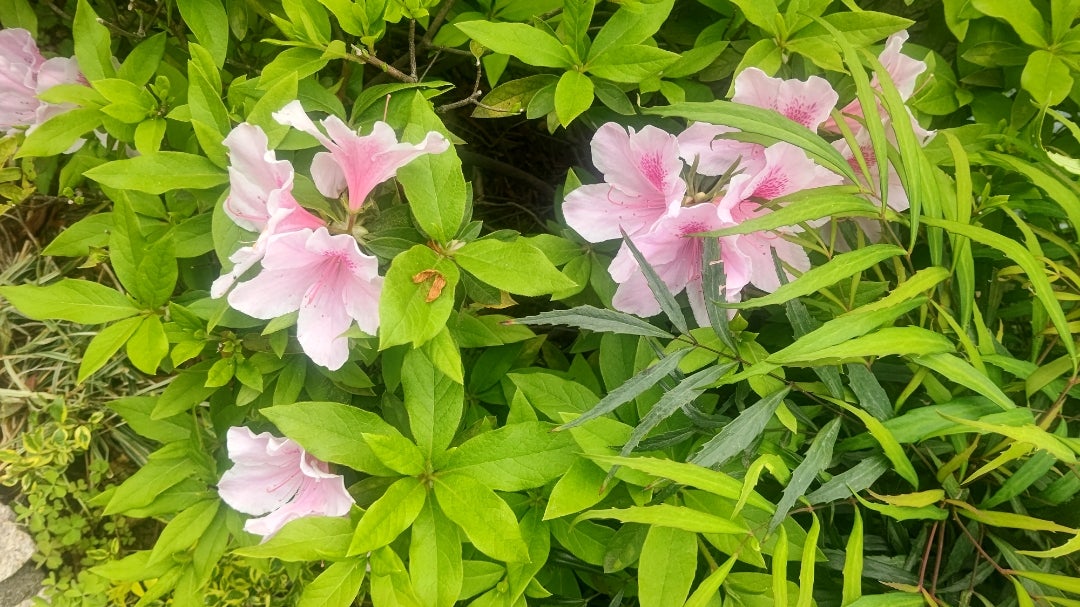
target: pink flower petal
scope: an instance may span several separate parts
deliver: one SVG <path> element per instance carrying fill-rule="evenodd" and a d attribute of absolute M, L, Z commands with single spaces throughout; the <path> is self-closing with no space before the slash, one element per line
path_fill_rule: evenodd
<path fill-rule="evenodd" d="M 826 80 L 815 75 L 806 80 L 771 78 L 758 68 L 751 67 L 743 70 L 735 80 L 732 101 L 766 109 L 771 109 L 812 130 L 816 130 L 822 123 L 828 119 L 831 111 L 838 101 L 838 94 Z"/>

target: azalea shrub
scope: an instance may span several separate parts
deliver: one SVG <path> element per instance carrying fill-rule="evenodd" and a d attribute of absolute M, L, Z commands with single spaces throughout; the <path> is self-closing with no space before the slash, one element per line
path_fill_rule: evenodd
<path fill-rule="evenodd" d="M 149 383 L 109 403 L 79 437 L 80 451 L 111 440 L 104 427 L 126 425 L 147 455 L 95 473 L 84 508 L 127 532 L 45 599 L 74 606 L 91 593 L 125 605 L 477 606 L 529 605 L 760 606 L 1080 605 L 1076 414 L 1080 285 L 1080 128 L 1076 126 L 1080 4 L 1064 0 L 852 3 L 827 0 L 184 0 L 144 3 L 0 1 L 0 190 L 8 217 L 36 204 L 77 207 L 79 217 L 45 242 L 39 255 L 71 260 L 59 271 L 0 287 L 0 296 L 28 319 L 58 321 L 93 335 L 77 363 L 76 385 L 126 365 Z M 9 465 L 4 482 L 27 487 L 34 467 Z M 46 520 L 47 500 L 24 500 L 23 519 Z M 6 452 L 5 462 L 38 448 L 36 438 Z"/>

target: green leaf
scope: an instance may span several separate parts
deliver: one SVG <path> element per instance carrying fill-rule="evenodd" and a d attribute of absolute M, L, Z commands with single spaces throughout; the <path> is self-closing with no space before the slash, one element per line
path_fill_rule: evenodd
<path fill-rule="evenodd" d="M 202 500 L 185 509 L 176 515 L 161 531 L 156 541 L 147 564 L 151 566 L 179 552 L 188 551 L 210 526 L 222 503 L 218 499 Z"/>
<path fill-rule="evenodd" d="M 154 241 L 146 241 L 140 222 L 129 202 L 122 199 L 114 203 L 113 230 L 109 240 L 110 260 L 121 283 L 145 309 L 156 310 L 167 302 L 174 290 L 178 276 L 178 271 L 171 234 L 166 233 Z"/>
<path fill-rule="evenodd" d="M 448 474 L 435 479 L 435 495 L 440 507 L 447 517 L 459 526 L 471 542 L 478 550 L 495 559 L 507 562 L 523 562 L 529 559 L 528 547 L 524 541 L 516 517 L 507 504 L 491 490 L 470 476 L 459 474 Z"/>
<path fill-rule="evenodd" d="M 77 379 L 77 383 L 80 383 L 104 366 L 112 357 L 131 337 L 142 324 L 142 318 L 127 318 L 104 328 L 90 341 L 80 363 Z"/>
<path fill-rule="evenodd" d="M 731 0 L 732 4 L 736 5 L 739 9 L 740 14 L 749 22 L 757 26 L 769 34 L 776 35 L 776 30 L 777 24 L 782 22 L 781 15 L 776 5 L 775 0 Z"/>
<path fill-rule="evenodd" d="M 738 554 L 730 557 L 700 583 L 698 587 L 685 603 L 684 607 L 708 607 L 713 604 L 713 601 L 718 594 L 728 575 L 738 559 Z"/>
<path fill-rule="evenodd" d="M 699 234 L 719 237 L 773 230 L 781 227 L 797 225 L 806 222 L 823 218 L 856 217 L 876 218 L 881 216 L 881 208 L 862 197 L 845 193 L 846 188 L 841 187 L 835 188 L 815 188 L 775 200 L 775 204 L 782 205 L 763 215 L 745 220 L 737 225 Z"/>
<path fill-rule="evenodd" d="M 398 170 L 397 178 L 404 189 L 411 210 L 421 230 L 439 242 L 448 243 L 455 235 L 462 224 L 466 222 L 469 205 L 468 192 L 462 171 L 461 162 L 453 145 L 448 150 L 439 154 L 422 155 Z M 435 131 L 449 137 L 449 133 L 432 109 L 431 102 L 419 91 L 413 95 L 408 124 L 404 132 L 404 139 L 410 141 L 422 139 L 428 132 Z"/>
<path fill-rule="evenodd" d="M 140 86 L 147 84 L 156 71 L 164 54 L 167 39 L 165 32 L 160 32 L 148 38 L 139 43 L 124 60 L 117 73 L 117 77 L 123 79 Z"/>
<path fill-rule="evenodd" d="M 417 349 L 406 352 L 401 370 L 401 382 L 404 389 L 404 404 L 409 416 L 410 429 L 419 446 L 428 456 L 445 451 L 449 446 L 460 424 L 464 402 L 464 387 L 437 369 L 423 349 Z"/>
<path fill-rule="evenodd" d="M 689 508 L 664 504 L 651 506 L 636 506 L 620 509 L 616 508 L 588 511 L 575 518 L 574 523 L 587 520 L 604 519 L 614 519 L 624 523 L 637 523 L 676 529 L 694 533 L 707 533 L 749 535 L 748 529 L 722 517 Z"/>
<path fill-rule="evenodd" d="M 74 21 L 72 27 L 72 33 L 75 43 L 75 55 L 80 70 L 89 82 L 100 79 L 113 76 L 115 72 L 112 64 L 111 41 L 107 27 L 99 21 L 99 17 L 94 11 L 87 0 L 78 0 Z"/>
<path fill-rule="evenodd" d="M 562 425 L 558 429 L 563 430 L 578 426 L 588 421 L 607 414 L 624 404 L 631 401 L 654 386 L 674 371 L 683 357 L 692 350 L 685 349 L 676 351 L 622 383 L 612 390 L 594 407 L 570 422 Z"/>
<path fill-rule="evenodd" d="M 862 595 L 862 584 L 864 556 L 863 549 L 864 545 L 863 524 L 860 508 L 855 508 L 853 527 L 846 544 L 844 554 L 843 585 L 841 606 L 845 607 L 857 601 Z"/>
<path fill-rule="evenodd" d="M 467 243 L 454 254 L 454 259 L 462 268 L 482 281 L 497 288 L 517 295 L 534 296 L 546 295 L 560 290 L 572 288 L 576 285 L 556 268 L 539 249 L 520 238 L 509 242 L 489 238 Z"/>
<path fill-rule="evenodd" d="M 622 232 L 623 244 L 631 253 L 639 268 L 645 277 L 649 288 L 665 315 L 680 333 L 688 333 L 688 327 L 681 309 L 673 294 L 651 265 L 640 252 L 636 245 L 625 232 Z"/>
<path fill-rule="evenodd" d="M 1013 571 L 1014 574 L 1028 579 L 1040 584 L 1075 594 L 1080 594 L 1080 578 L 1062 575 L 1032 571 Z"/>
<path fill-rule="evenodd" d="M 128 340 L 126 344 L 126 352 L 129 359 L 137 369 L 149 375 L 156 374 L 160 362 L 169 352 L 169 342 L 159 315 L 151 315 L 145 317 Z"/>
<path fill-rule="evenodd" d="M 359 592 L 366 574 L 367 558 L 359 557 L 332 563 L 320 575 L 304 586 L 303 591 L 296 607 L 346 607 L 352 605 Z"/>
<path fill-rule="evenodd" d="M 353 524 L 347 517 L 306 516 L 289 522 L 267 540 L 261 543 L 234 549 L 233 554 L 250 558 L 274 558 L 287 562 L 299 562 L 329 560 L 336 561 L 344 559 L 354 533 Z"/>
<path fill-rule="evenodd" d="M 1022 444 L 1029 445 L 1038 450 L 1044 450 L 1059 460 L 1069 464 L 1076 463 L 1077 459 L 1075 453 L 1056 436 L 1033 424 L 1024 424 L 1020 425 L 993 423 L 979 420 L 970 420 L 948 415 L 940 414 L 946 419 L 962 426 L 977 430 L 980 434 L 987 433 L 993 433 L 1002 435 Z"/>
<path fill-rule="evenodd" d="M 804 496 L 806 490 L 814 480 L 818 474 L 827 468 L 831 462 L 833 448 L 840 429 L 840 418 L 832 420 L 819 432 L 808 450 L 804 459 L 792 473 L 792 477 L 782 496 L 770 521 L 769 528 L 770 532 L 786 518 L 788 513 L 798 499 Z"/>
<path fill-rule="evenodd" d="M 489 488 L 501 491 L 521 491 L 541 486 L 565 473 L 576 458 L 573 439 L 566 433 L 552 433 L 553 424 L 541 422 L 525 422 L 505 426 L 497 430 L 486 432 L 468 440 L 454 450 L 443 469 L 449 472 L 467 474 Z"/>
<path fill-rule="evenodd" d="M 772 110 L 726 101 L 717 100 L 708 102 L 687 102 L 646 109 L 644 113 L 663 116 L 678 117 L 732 127 L 747 132 L 790 143 L 798 147 L 819 164 L 853 181 L 857 181 L 854 171 L 842 155 L 825 140 L 805 127 L 788 119 Z"/>
<path fill-rule="evenodd" d="M 87 216 L 67 227 L 42 250 L 42 255 L 73 257 L 80 257 L 89 255 L 92 248 L 103 248 L 107 245 L 113 222 L 111 212 L 104 212 Z"/>
<path fill-rule="evenodd" d="M 792 299 L 808 295 L 842 280 L 849 278 L 889 258 L 905 254 L 905 250 L 895 245 L 875 244 L 853 251 L 837 255 L 823 265 L 814 267 L 793 281 L 783 285 L 770 294 L 739 303 L 719 303 L 718 305 L 738 309 L 753 308 L 783 303 Z"/>
<path fill-rule="evenodd" d="M 0 0 L 0 24 L 5 28 L 19 28 L 24 29 L 30 32 L 31 36 L 36 37 L 38 21 L 34 10 L 27 0 Z"/>
<path fill-rule="evenodd" d="M 939 353 L 912 357 L 913 362 L 942 374 L 946 379 L 980 393 L 1003 409 L 1008 410 L 1017 407 L 1010 398 L 999 388 L 995 382 L 963 360 L 951 354 Z"/>
<path fill-rule="evenodd" d="M 735 501 L 739 501 L 742 491 L 742 483 L 726 474 L 694 464 L 644 457 L 626 457 L 591 455 L 587 457 L 599 464 L 612 466 L 616 465 L 640 471 L 653 476 L 669 479 L 677 483 L 693 487 Z M 775 512 L 775 507 L 769 502 L 757 493 L 751 493 L 747 503 L 751 506 L 769 513 Z"/>
<path fill-rule="evenodd" d="M 558 31 L 560 38 L 566 41 L 573 50 L 577 57 L 582 58 L 586 57 L 590 40 L 587 32 L 594 13 L 596 0 L 570 0 L 564 3 L 562 16 Z"/>
<path fill-rule="evenodd" d="M 805 498 L 812 504 L 831 502 L 847 498 L 858 492 L 868 488 L 887 471 L 891 469 L 891 465 L 887 458 L 876 455 L 863 460 L 853 467 L 835 476 Z"/>
<path fill-rule="evenodd" d="M 660 526 L 653 526 L 649 530 L 642 548 L 638 569 L 639 591 L 639 602 L 642 607 L 669 607 L 683 604 L 686 599 L 692 585 L 697 567 L 697 555 L 698 547 L 696 534 L 675 528 Z"/>
<path fill-rule="evenodd" d="M 222 5 L 220 0 L 177 0 L 176 4 L 184 21 L 195 35 L 199 44 L 208 50 L 213 58 L 215 64 L 219 69 L 223 66 L 227 55 L 229 34 L 228 25 L 228 17 Z"/>
<path fill-rule="evenodd" d="M 402 478 L 393 483 L 380 498 L 367 509 L 356 528 L 348 550 L 350 556 L 366 553 L 388 545 L 413 523 L 423 507 L 427 496 L 427 489 L 421 481 L 415 478 Z"/>
<path fill-rule="evenodd" d="M 364 441 L 383 465 L 400 474 L 407 476 L 418 476 L 424 472 L 426 458 L 419 448 L 408 439 L 400 435 L 388 434 L 361 434 Z"/>
<path fill-rule="evenodd" d="M 361 434 L 401 435 L 397 431 L 374 413 L 339 403 L 329 402 L 303 402 L 290 405 L 273 406 L 261 409 L 261 413 L 277 426 L 286 436 L 294 440 L 310 453 L 321 460 L 341 464 L 359 471 L 380 475 L 394 475 L 393 471 L 384 466 L 361 438 Z"/>
<path fill-rule="evenodd" d="M 1009 24 L 1026 44 L 1039 48 L 1047 47 L 1046 27 L 1041 14 L 1029 0 L 971 0 L 971 6 L 985 15 L 999 19 Z"/>
<path fill-rule="evenodd" d="M 594 86 L 592 80 L 581 72 L 571 70 L 563 73 L 556 86 L 555 93 L 555 111 L 560 123 L 566 127 L 576 118 L 591 107 L 594 96 Z"/>
<path fill-rule="evenodd" d="M 592 507 L 608 494 L 612 486 L 605 487 L 606 473 L 591 462 L 584 459 L 577 459 L 553 487 L 547 503 L 543 518 L 545 520 L 557 518 Z"/>
<path fill-rule="evenodd" d="M 672 415 L 677 410 L 692 402 L 714 383 L 734 368 L 735 363 L 721 365 L 710 366 L 687 377 L 665 393 L 634 429 L 630 437 L 619 453 L 624 456 L 632 452 L 650 431 Z"/>
<path fill-rule="evenodd" d="M 129 299 L 119 292 L 98 283 L 77 279 L 63 279 L 48 286 L 25 285 L 0 287 L 0 292 L 20 313 L 34 320 L 58 319 L 87 324 L 96 324 L 124 319 L 138 314 L 139 310 Z"/>
<path fill-rule="evenodd" d="M 554 37 L 537 28 L 520 23 L 496 23 L 485 21 L 469 21 L 456 23 L 456 27 L 477 42 L 498 53 L 509 54 L 530 65 L 541 67 L 568 68 L 573 65 L 573 60 L 568 50 Z"/>
<path fill-rule="evenodd" d="M 205 157 L 181 152 L 163 151 L 127 159 L 109 162 L 86 171 L 84 176 L 112 188 L 141 191 L 156 195 L 179 189 L 206 189 L 215 187 L 228 182 L 228 174 Z"/>
<path fill-rule="evenodd" d="M 386 274 L 380 302 L 380 349 L 403 344 L 418 346 L 435 337 L 446 324 L 454 305 L 454 293 L 460 276 L 457 267 L 449 260 L 441 257 L 428 247 L 417 245 L 395 258 Z"/>
<path fill-rule="evenodd" d="M 1028 58 L 1020 79 L 1022 87 L 1029 92 L 1037 103 L 1043 107 L 1054 106 L 1064 101 L 1071 91 L 1074 81 L 1068 64 L 1056 55 L 1048 51 L 1039 49 L 1033 52 Z"/>
<path fill-rule="evenodd" d="M 417 595 L 424 605 L 432 607 L 453 607 L 462 590 L 464 577 L 461 544 L 457 530 L 438 508 L 434 500 L 428 500 L 411 526 L 411 540 L 409 546 L 409 572 Z"/>
<path fill-rule="evenodd" d="M 15 158 L 30 157 L 44 157 L 60 155 L 70 148 L 84 135 L 98 127 L 102 121 L 101 111 L 96 108 L 76 108 L 53 116 L 28 135 L 16 154 Z"/>
<path fill-rule="evenodd" d="M 663 69 L 679 59 L 678 54 L 651 46 L 636 44 L 614 47 L 590 59 L 585 69 L 594 76 L 615 82 L 626 83 L 637 83 L 662 73 Z"/>
<path fill-rule="evenodd" d="M 610 17 L 593 39 L 588 58 L 589 61 L 616 46 L 635 45 L 643 43 L 659 30 L 669 16 L 674 4 L 674 0 L 658 0 L 622 6 Z"/>
<path fill-rule="evenodd" d="M 494 118 L 515 115 L 523 112 L 538 91 L 557 82 L 555 76 L 547 74 L 540 74 L 517 79 L 501 84 L 494 88 L 480 100 L 483 105 L 478 105 L 470 116 L 476 118 Z"/>
<path fill-rule="evenodd" d="M 804 362 L 825 359 L 819 354 L 822 350 L 846 343 L 896 319 L 902 315 L 927 303 L 927 297 L 918 297 L 887 308 L 876 307 L 862 312 L 861 308 L 839 316 L 825 323 L 820 327 L 802 336 L 792 344 L 770 355 L 766 361 L 782 365 L 798 361 Z M 952 350 L 951 342 L 945 341 L 948 346 L 945 351 Z"/>
<path fill-rule="evenodd" d="M 820 522 L 816 513 L 811 512 L 812 520 L 811 527 L 804 542 L 800 561 L 799 590 L 796 607 L 812 607 L 814 603 L 812 593 L 814 588 L 815 566 L 817 547 L 820 531 Z"/>
<path fill-rule="evenodd" d="M 773 360 L 771 356 L 766 360 L 771 363 L 793 366 L 831 364 L 876 356 L 902 355 L 909 357 L 927 355 L 931 356 L 954 351 L 955 347 L 949 339 L 939 333 L 916 327 L 887 327 L 870 334 L 855 338 L 834 346 L 824 347 L 817 351 L 795 356 L 785 356 L 779 361 Z"/>
<path fill-rule="evenodd" d="M 543 312 L 535 315 L 514 319 L 512 323 L 528 325 L 564 325 L 592 331 L 631 335 L 649 336 L 664 339 L 673 339 L 673 335 L 643 320 L 628 314 L 612 310 L 602 309 L 587 305 L 583 305 L 566 310 L 558 310 Z"/>
<path fill-rule="evenodd" d="M 122 417 L 125 423 L 139 435 L 160 443 L 165 443 L 185 440 L 190 437 L 193 431 L 192 420 L 188 417 L 180 417 L 169 419 L 154 419 L 151 414 L 158 397 L 133 396 L 119 399 L 109 402 L 107 406 Z"/>
<path fill-rule="evenodd" d="M 158 495 L 181 482 L 190 476 L 200 471 L 198 460 L 184 443 L 172 443 L 150 455 L 146 463 L 114 491 L 104 509 L 105 515 L 118 514 L 144 507 L 152 503 Z"/>
<path fill-rule="evenodd" d="M 896 472 L 911 484 L 913 488 L 918 489 L 919 484 L 918 475 L 903 449 L 889 430 L 877 419 L 865 411 L 839 400 L 833 400 L 834 403 L 859 418 L 882 448 L 886 456 L 893 465 Z"/>
<path fill-rule="evenodd" d="M 732 458 L 747 449 L 761 434 L 790 390 L 786 388 L 759 400 L 753 405 L 747 408 L 728 424 L 715 436 L 706 443 L 701 448 L 689 461 L 695 464 L 708 468 L 720 467 Z"/>

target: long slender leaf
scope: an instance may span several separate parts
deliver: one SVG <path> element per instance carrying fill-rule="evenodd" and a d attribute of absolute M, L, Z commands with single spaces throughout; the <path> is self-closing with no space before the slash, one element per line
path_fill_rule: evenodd
<path fill-rule="evenodd" d="M 793 472 L 791 480 L 785 489 L 769 524 L 770 533 L 783 521 L 798 499 L 804 496 L 807 489 L 819 473 L 826 469 L 830 463 L 834 445 L 840 429 L 840 418 L 832 420 L 819 432 L 808 450 L 805 458 Z"/>
<path fill-rule="evenodd" d="M 992 380 L 961 359 L 945 352 L 912 357 L 913 362 L 935 371 L 953 382 L 971 389 L 986 397 L 1003 409 L 1012 409 L 1017 407 Z"/>
<path fill-rule="evenodd" d="M 511 323 L 527 325 L 565 325 L 593 331 L 671 339 L 673 335 L 668 332 L 658 328 L 643 320 L 625 313 L 584 305 L 565 310 L 559 310 L 544 312 L 535 315 L 514 319 Z"/>
<path fill-rule="evenodd" d="M 805 359 L 814 355 L 821 350 L 863 335 L 894 320 L 900 316 L 926 303 L 926 297 L 920 297 L 883 309 L 876 309 L 863 313 L 848 313 L 827 322 L 817 329 L 799 338 L 796 342 L 769 356 L 768 361 L 781 364 L 791 360 Z"/>
<path fill-rule="evenodd" d="M 674 371 L 684 356 L 692 350 L 689 349 L 675 351 L 621 384 L 607 395 L 595 406 L 574 420 L 557 428 L 557 430 L 563 430 L 578 426 L 586 422 L 611 412 L 623 404 L 632 400 L 655 385 Z"/>
<path fill-rule="evenodd" d="M 726 101 L 716 100 L 708 102 L 684 102 L 661 107 L 643 109 L 646 114 L 683 118 L 733 127 L 745 132 L 757 134 L 796 145 L 822 165 L 856 182 L 854 173 L 842 155 L 822 138 L 802 125 L 794 122 L 772 110 Z"/>
<path fill-rule="evenodd" d="M 817 545 L 820 534 L 820 522 L 816 514 L 811 512 L 812 520 L 811 527 L 804 542 L 800 561 L 799 586 L 799 592 L 796 607 L 811 607 L 813 603 L 812 593 L 814 588 L 815 572 L 815 565 L 817 550 Z"/>
<path fill-rule="evenodd" d="M 664 313 L 680 333 L 686 333 L 689 329 L 682 311 L 673 294 L 626 233 L 623 231 L 623 243 L 629 249 L 646 279 L 649 287 Z"/>
<path fill-rule="evenodd" d="M 882 209 L 862 197 L 848 194 L 837 194 L 829 188 L 821 188 L 824 192 L 814 195 L 817 190 L 807 190 L 805 195 L 799 197 L 797 201 L 789 203 L 761 216 L 749 219 L 737 225 L 699 234 L 701 236 L 715 236 L 720 237 L 772 230 L 786 226 L 792 226 L 809 221 L 824 218 L 859 217 L 879 218 Z M 783 204 L 785 198 L 775 199 L 772 204 Z"/>
<path fill-rule="evenodd" d="M 691 402 L 703 393 L 708 387 L 734 368 L 735 363 L 709 367 L 688 377 L 663 395 L 653 406 L 649 412 L 634 429 L 629 439 L 619 454 L 625 456 L 632 452 L 646 435 L 654 428 L 683 406 Z"/>
<path fill-rule="evenodd" d="M 718 305 L 739 309 L 754 308 L 784 303 L 792 299 L 810 294 L 863 271 L 884 260 L 906 253 L 903 249 L 894 245 L 876 244 L 854 251 L 838 255 L 823 265 L 812 268 L 795 280 L 779 287 L 776 291 L 765 296 L 738 303 L 723 303 Z"/>
<path fill-rule="evenodd" d="M 890 462 L 883 456 L 874 456 L 863 460 L 853 467 L 833 477 L 812 493 L 806 497 L 811 504 L 831 502 L 850 497 L 853 493 L 867 489 L 879 478 L 890 469 Z"/>
<path fill-rule="evenodd" d="M 919 483 L 918 475 L 911 462 L 894 436 L 880 421 L 865 411 L 841 401 L 835 401 L 836 404 L 857 417 L 864 423 L 870 433 L 877 441 L 899 475 L 910 483 L 917 490 Z"/>
<path fill-rule="evenodd" d="M 846 367 L 850 387 L 855 394 L 862 408 L 879 420 L 885 421 L 895 416 L 891 399 L 882 387 L 873 373 L 865 365 L 858 363 L 849 363 Z"/>
<path fill-rule="evenodd" d="M 706 295 L 705 301 L 706 312 L 714 332 L 725 346 L 732 352 L 737 352 L 738 349 L 730 330 L 728 317 L 726 311 L 712 304 L 710 300 L 714 296 L 719 296 L 724 299 L 722 290 L 726 281 L 723 270 L 719 240 L 715 238 L 705 238 L 703 243 L 702 272 L 702 282 L 703 290 Z"/>
<path fill-rule="evenodd" d="M 1069 335 L 1068 322 L 1046 275 L 1044 265 L 1039 261 L 1024 247 L 1004 236 L 982 227 L 926 217 L 924 223 L 943 228 L 949 232 L 961 235 L 998 250 L 1024 270 L 1030 280 L 1036 296 L 1043 305 L 1059 335 Z M 1065 339 L 1061 342 L 1071 357 L 1074 370 L 1078 362 L 1076 347 L 1072 339 Z"/>
<path fill-rule="evenodd" d="M 735 420 L 725 426 L 722 431 L 706 443 L 690 461 L 703 467 L 719 467 L 747 448 L 763 432 L 766 425 L 772 418 L 775 411 L 790 391 L 787 387 L 780 391 L 763 398 L 743 411 Z"/>
<path fill-rule="evenodd" d="M 625 523 L 638 523 L 684 530 L 696 533 L 709 533 L 746 535 L 750 533 L 748 529 L 722 517 L 686 507 L 661 504 L 652 506 L 604 509 L 585 512 L 574 519 L 574 524 L 587 520 L 602 519 L 613 519 Z"/>
<path fill-rule="evenodd" d="M 841 607 L 846 607 L 861 597 L 862 593 L 862 581 L 864 557 L 863 548 L 864 548 L 863 523 L 860 508 L 854 508 L 854 523 L 846 545 L 843 573 L 843 585 Z"/>

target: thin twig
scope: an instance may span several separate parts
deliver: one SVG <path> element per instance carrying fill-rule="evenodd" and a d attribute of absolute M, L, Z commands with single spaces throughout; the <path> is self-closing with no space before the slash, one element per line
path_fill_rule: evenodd
<path fill-rule="evenodd" d="M 397 79 L 403 82 L 412 83 L 419 82 L 416 77 L 403 72 L 375 56 L 365 49 L 354 45 L 353 48 L 353 54 L 344 54 L 343 57 L 352 61 L 369 64 L 379 69 Z"/>
<path fill-rule="evenodd" d="M 409 35 L 408 35 L 409 51 L 408 58 L 409 56 L 410 74 L 415 81 L 417 77 L 416 50 L 415 29 L 416 23 L 414 19 L 409 19 Z"/>

